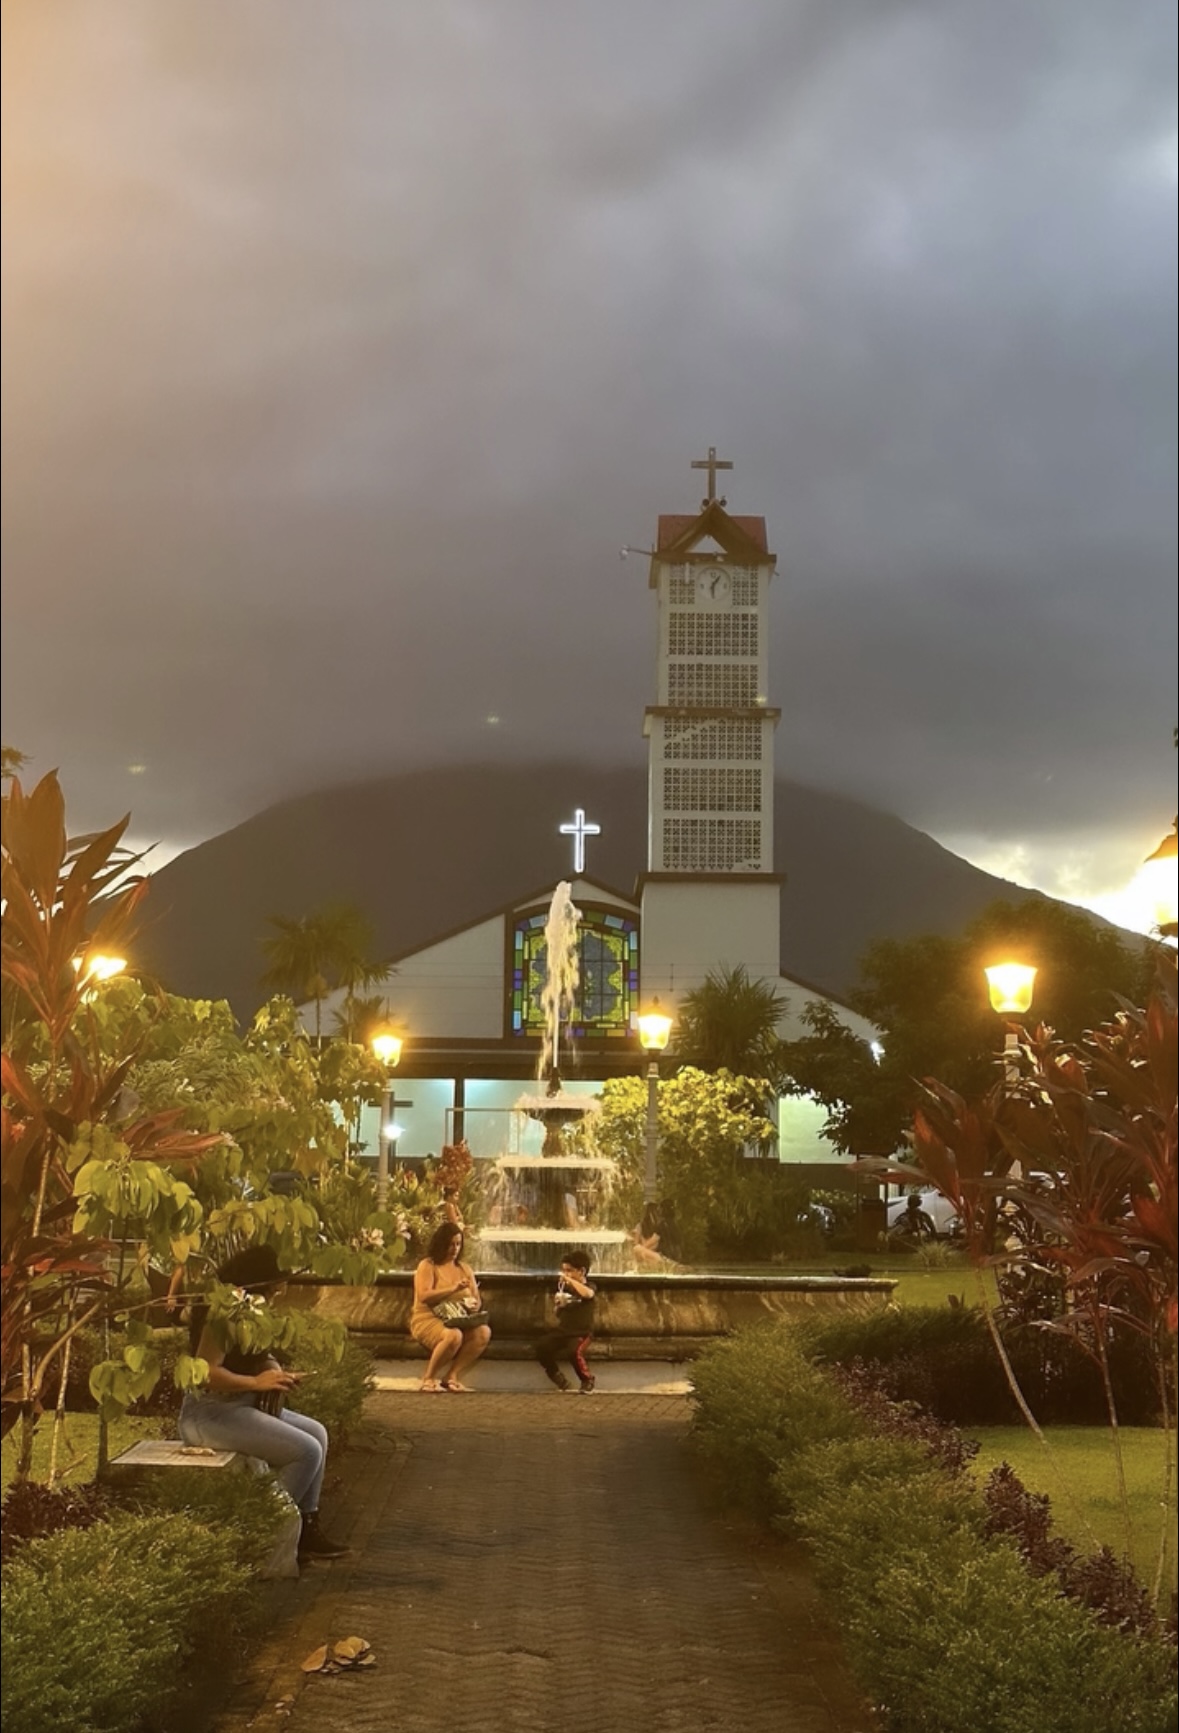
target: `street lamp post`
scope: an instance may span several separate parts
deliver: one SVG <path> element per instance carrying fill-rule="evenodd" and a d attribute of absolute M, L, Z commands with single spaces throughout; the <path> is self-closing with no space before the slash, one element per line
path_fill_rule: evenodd
<path fill-rule="evenodd" d="M 387 1205 L 390 1171 L 390 1155 L 400 1129 L 392 1124 L 394 1089 L 392 1073 L 399 1063 L 403 1044 L 402 1038 L 389 1031 L 379 1031 L 371 1040 L 372 1051 L 386 1068 L 386 1081 L 383 1094 L 379 1132 L 377 1174 L 377 1208 L 383 1211 Z"/>
<path fill-rule="evenodd" d="M 658 1184 L 658 1108 L 659 1054 L 667 1047 L 673 1020 L 658 1010 L 656 1000 L 651 1010 L 638 1018 L 638 1025 L 641 1044 L 648 1055 L 644 1182 L 644 1200 L 652 1204 L 657 1198 Z"/>
<path fill-rule="evenodd" d="M 1010 961 L 987 967 L 984 971 L 987 981 L 991 1006 L 996 1013 L 1005 1016 L 1025 1016 L 1031 1007 L 1037 971 L 1036 967 Z M 1013 1088 L 1018 1081 L 1018 1062 L 1019 1038 L 1015 1030 L 1007 1028 L 1004 1040 L 1004 1077 L 1008 1088 Z"/>

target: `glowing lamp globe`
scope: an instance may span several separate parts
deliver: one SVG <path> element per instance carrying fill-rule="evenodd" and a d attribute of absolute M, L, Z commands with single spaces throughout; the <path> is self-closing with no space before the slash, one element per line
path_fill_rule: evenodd
<path fill-rule="evenodd" d="M 374 1035 L 371 1040 L 371 1047 L 378 1060 L 390 1067 L 395 1067 L 399 1062 L 403 1044 L 402 1038 L 388 1031 L 382 1031 Z"/>
<path fill-rule="evenodd" d="M 667 1048 L 673 1019 L 655 1009 L 639 1017 L 638 1026 L 641 1044 L 647 1052 L 660 1052 Z"/>
<path fill-rule="evenodd" d="M 1006 1015 L 1024 1015 L 1031 1007 L 1037 970 L 1034 966 L 1008 962 L 985 968 L 991 1006 L 998 1013 Z"/>
<path fill-rule="evenodd" d="M 83 957 L 74 959 L 73 966 L 86 982 L 112 980 L 127 969 L 127 962 L 125 958 L 100 953 L 91 953 Z"/>

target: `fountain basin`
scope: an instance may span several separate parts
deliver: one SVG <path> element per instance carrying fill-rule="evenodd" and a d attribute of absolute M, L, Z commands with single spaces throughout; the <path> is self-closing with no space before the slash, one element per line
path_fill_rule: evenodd
<path fill-rule="evenodd" d="M 865 1314 L 885 1307 L 897 1283 L 891 1279 L 798 1275 L 745 1276 L 700 1272 L 594 1276 L 597 1295 L 594 1353 L 603 1358 L 678 1360 L 693 1358 L 708 1342 L 743 1327 L 775 1318 L 802 1319 Z M 295 1276 L 288 1286 L 288 1303 L 344 1324 L 352 1336 L 382 1358 L 420 1358 L 423 1353 L 407 1332 L 413 1280 L 410 1270 L 381 1275 L 371 1286 L 360 1287 Z M 528 1358 L 532 1340 L 549 1325 L 554 1274 L 495 1270 L 479 1276 L 480 1287 L 493 1322 L 492 1355 L 505 1358 Z"/>

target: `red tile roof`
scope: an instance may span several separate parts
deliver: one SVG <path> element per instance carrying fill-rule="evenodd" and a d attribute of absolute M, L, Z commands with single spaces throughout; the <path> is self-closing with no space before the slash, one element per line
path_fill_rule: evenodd
<path fill-rule="evenodd" d="M 683 515 L 661 515 L 658 520 L 657 550 L 662 550 L 674 544 L 697 524 L 701 524 L 702 533 L 711 533 L 702 521 L 711 515 L 713 507 L 699 513 Z M 714 507 L 720 517 L 735 526 L 760 550 L 764 552 L 768 550 L 765 519 L 761 517 L 743 516 L 731 516 L 718 506 Z"/>

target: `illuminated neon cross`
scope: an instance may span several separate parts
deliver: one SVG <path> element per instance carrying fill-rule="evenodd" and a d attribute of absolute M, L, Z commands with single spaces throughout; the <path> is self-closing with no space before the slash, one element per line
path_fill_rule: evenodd
<path fill-rule="evenodd" d="M 574 872 L 580 874 L 585 870 L 585 842 L 587 837 L 601 835 L 601 828 L 597 823 L 587 822 L 583 809 L 576 809 L 572 822 L 564 823 L 559 826 L 560 834 L 572 837 L 574 850 Z"/>

